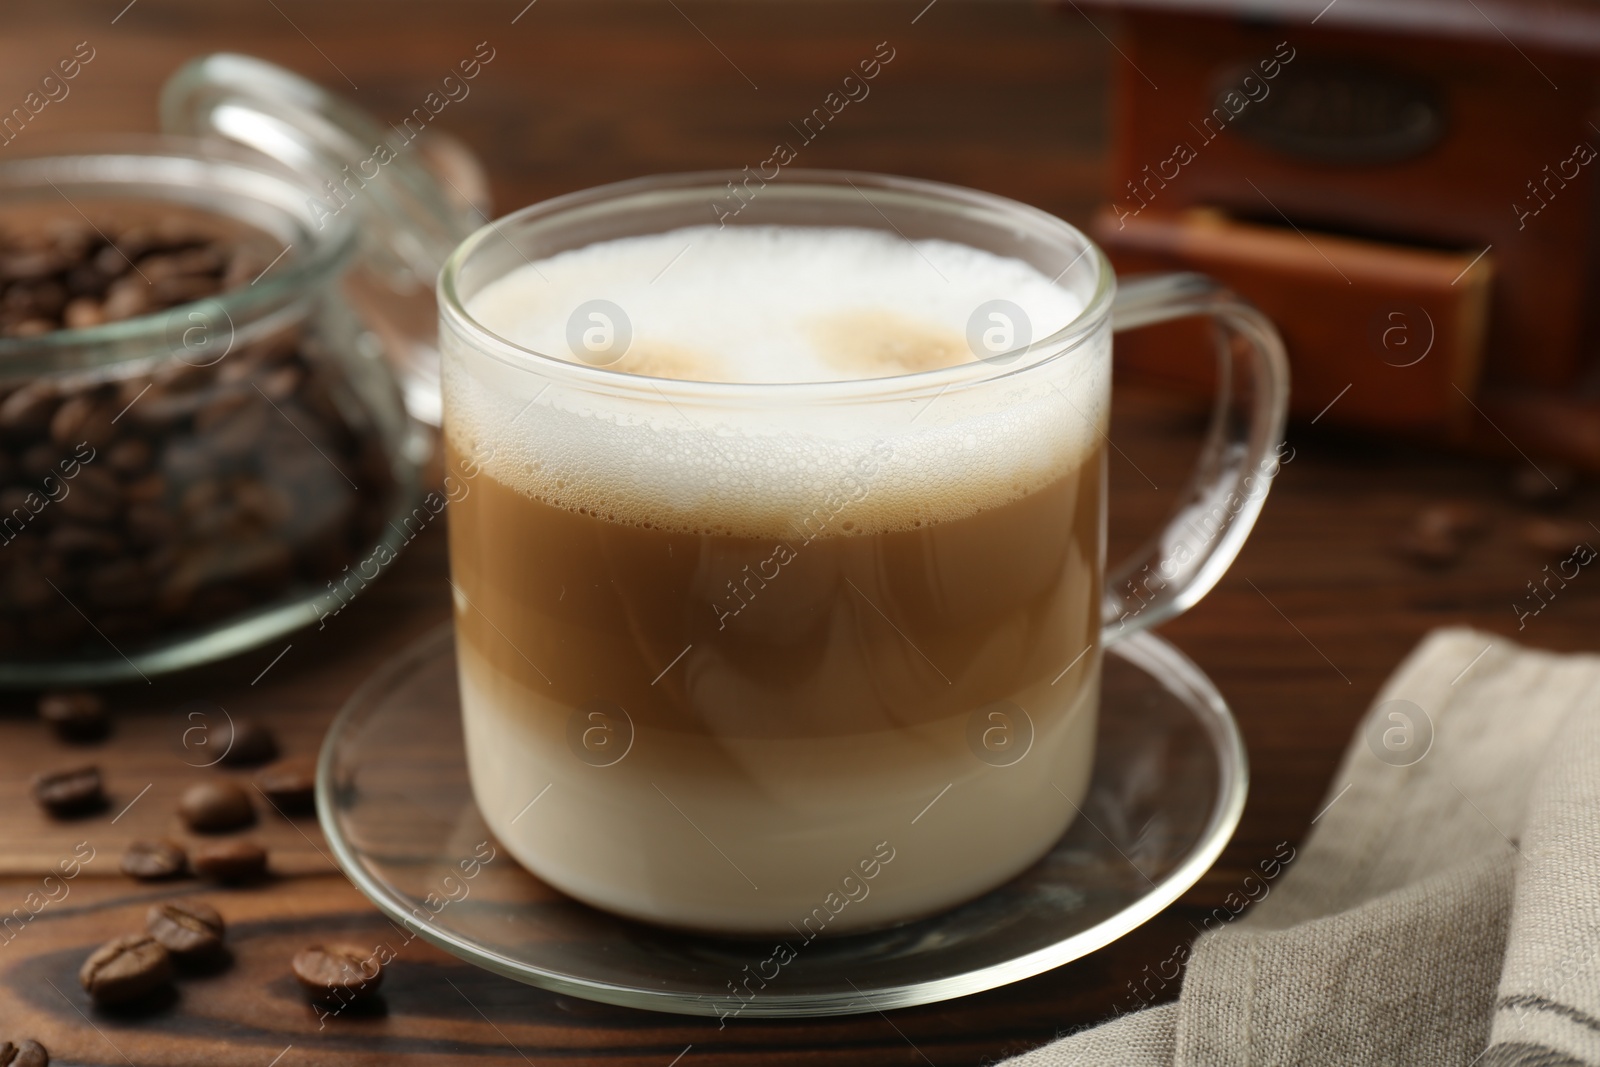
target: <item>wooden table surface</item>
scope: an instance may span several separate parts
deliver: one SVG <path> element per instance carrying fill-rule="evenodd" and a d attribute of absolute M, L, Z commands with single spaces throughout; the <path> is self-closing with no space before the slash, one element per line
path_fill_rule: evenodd
<path fill-rule="evenodd" d="M 174 799 L 201 774 L 181 742 L 190 700 L 271 721 L 288 751 L 312 753 L 334 711 L 385 658 L 448 616 L 443 529 L 429 529 L 382 581 L 328 625 L 195 673 L 115 691 L 117 734 L 90 755 L 105 767 L 113 803 L 107 816 L 65 824 L 43 819 L 26 795 L 32 772 L 85 757 L 44 732 L 24 697 L 5 698 L 0 721 L 0 919 L 40 887 L 44 874 L 82 842 L 95 854 L 63 898 L 0 936 L 0 1039 L 38 1038 L 65 1064 L 351 1064 L 408 1062 L 673 1064 L 982 1064 L 1177 991 L 1148 976 L 1279 842 L 1302 842 L 1354 724 L 1392 668 L 1430 627 L 1465 623 L 1553 649 L 1583 649 L 1600 625 L 1600 586 L 1577 580 L 1519 634 L 1512 606 L 1544 564 L 1517 536 L 1530 511 L 1509 494 L 1510 467 L 1291 427 L 1293 453 L 1240 560 L 1205 602 L 1163 631 L 1210 674 L 1234 707 L 1249 747 L 1253 786 L 1241 827 L 1220 861 L 1181 902 L 1120 942 L 1060 969 L 997 991 L 928 1007 L 835 1020 L 777 1023 L 741 1018 L 728 1025 L 598 1005 L 512 983 L 414 941 L 389 968 L 382 1011 L 319 1023 L 292 983 L 287 961 L 306 941 L 344 934 L 361 941 L 389 927 L 333 866 L 314 820 L 265 819 L 258 832 L 273 850 L 274 881 L 252 890 L 137 886 L 115 870 L 126 842 L 175 832 Z M 483 40 L 496 52 L 470 92 L 437 120 L 486 161 L 500 211 L 597 183 L 659 171 L 753 165 L 883 40 L 895 51 L 865 100 L 852 104 L 801 155 L 802 164 L 898 172 L 966 184 L 1022 199 L 1082 224 L 1101 197 L 1109 67 L 1120 60 L 1084 15 L 1023 3 L 708 3 L 692 0 L 598 3 L 510 0 L 459 3 L 263 0 L 224 5 L 162 0 L 7 1 L 0 38 L 0 111 L 8 111 L 54 62 L 88 40 L 96 57 L 23 134 L 154 129 L 154 97 L 165 76 L 190 55 L 220 49 L 252 52 L 300 71 L 388 118 L 405 114 Z M 232 925 L 233 966 L 183 983 L 177 999 L 156 1012 L 124 1016 L 92 1009 L 74 977 L 90 948 L 141 923 L 149 900 L 193 891 L 217 902 Z M 1191 403 L 1125 390 L 1114 411 L 1113 545 L 1127 548 L 1156 524 L 1190 463 L 1200 427 Z M 1492 518 L 1489 532 L 1454 569 L 1420 571 L 1393 555 L 1390 542 L 1420 507 L 1449 499 L 1476 503 Z M 1600 519 L 1600 494 L 1584 490 L 1567 506 L 1572 518 Z"/>

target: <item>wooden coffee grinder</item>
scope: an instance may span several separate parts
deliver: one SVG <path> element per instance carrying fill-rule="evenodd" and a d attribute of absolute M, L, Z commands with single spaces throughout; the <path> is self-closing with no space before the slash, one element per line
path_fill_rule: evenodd
<path fill-rule="evenodd" d="M 1117 14 L 1111 200 L 1096 217 L 1092 230 L 1120 271 L 1197 270 L 1219 278 L 1270 314 L 1285 336 L 1293 366 L 1293 414 L 1305 419 L 1600 469 L 1600 17 L 1600 7 L 1580 0 L 1289 0 L 1271 4 L 1216 0 L 1069 0 L 1062 15 L 1097 19 L 1109 8 Z M 1168 328 L 1118 342 L 1136 373 L 1184 384 L 1202 384 Z"/>

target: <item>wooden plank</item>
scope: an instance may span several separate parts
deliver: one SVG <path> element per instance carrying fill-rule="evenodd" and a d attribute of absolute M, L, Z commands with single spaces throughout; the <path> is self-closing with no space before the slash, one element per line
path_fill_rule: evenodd
<path fill-rule="evenodd" d="M 734 1018 L 722 1029 L 716 1021 L 603 1006 L 513 983 L 454 959 L 418 939 L 407 942 L 338 876 L 307 876 L 256 890 L 189 891 L 217 906 L 228 921 L 232 964 L 213 973 L 182 976 L 172 1001 L 136 1014 L 94 1009 L 76 983 L 77 966 L 94 945 L 140 924 L 149 901 L 167 893 L 107 880 L 83 879 L 63 901 L 40 913 L 35 925 L 0 953 L 0 1017 L 9 1032 L 26 1032 L 44 1043 L 61 1063 L 213 1064 L 219 1067 L 263 1067 L 288 1048 L 283 1064 L 374 1065 L 399 1062 L 435 1063 L 444 1055 L 486 1064 L 560 1063 L 660 1067 L 691 1046 L 681 1063 L 751 1063 L 786 1065 L 906 1064 L 976 1062 L 1006 1048 L 1019 1050 L 1054 1036 L 1063 1008 L 1108 983 L 1103 960 L 1085 960 L 1037 981 L 1037 996 L 1024 1001 L 1009 990 L 966 999 L 956 1010 L 943 1006 L 845 1020 L 770 1022 Z M 396 955 L 372 1006 L 327 1015 L 309 1005 L 288 971 L 289 960 L 308 940 L 326 938 L 390 946 Z M 1174 916 L 1140 930 L 1128 943 L 1153 963 L 1168 957 L 1187 936 L 1188 924 Z M 1126 1011 L 1140 1002 L 1125 990 Z"/>
<path fill-rule="evenodd" d="M 149 1016 L 122 1017 L 94 1013 L 72 983 L 78 963 L 98 941 L 136 925 L 148 901 L 169 890 L 136 885 L 113 873 L 117 841 L 167 828 L 171 810 L 142 800 L 113 827 L 108 819 L 57 825 L 25 816 L 16 799 L 31 768 L 66 753 L 20 711 L 0 721 L 0 783 L 10 816 L 0 826 L 0 856 L 34 855 L 32 871 L 0 878 L 0 906 L 18 907 L 53 862 L 87 839 L 98 851 L 60 906 L 52 905 L 0 950 L 0 1023 L 30 1028 L 74 1063 L 123 1063 L 107 1037 L 139 1064 L 264 1063 L 288 1045 L 308 1063 L 352 1063 L 454 1054 L 493 1061 L 511 1041 L 534 1061 L 662 1064 L 693 1043 L 685 1062 L 923 1063 L 912 1043 L 935 1063 L 977 1063 L 1173 993 L 1177 985 L 1151 976 L 1280 841 L 1301 842 L 1352 727 L 1394 664 L 1430 626 L 1465 621 L 1513 635 L 1512 600 L 1543 562 L 1519 544 L 1516 531 L 1526 512 L 1504 496 L 1502 469 L 1419 453 L 1356 445 L 1334 436 L 1296 432 L 1290 438 L 1296 451 L 1268 502 L 1258 534 L 1217 592 L 1165 631 L 1214 677 L 1239 714 L 1252 759 L 1252 796 L 1239 832 L 1220 861 L 1182 903 L 1122 942 L 1050 974 L 977 997 L 880 1016 L 790 1024 L 741 1018 L 728 1026 L 595 1005 L 526 988 L 452 960 L 417 941 L 392 965 L 386 1015 L 332 1020 L 323 1031 L 288 979 L 287 960 L 299 946 L 319 937 L 393 938 L 392 928 L 301 841 L 295 875 L 252 889 L 216 890 L 179 882 L 171 891 L 200 893 L 230 917 L 238 954 L 230 971 L 182 984 L 178 1001 Z M 397 568 L 320 635 L 313 631 L 261 681 L 252 707 L 249 681 L 270 658 L 266 651 L 184 679 L 180 686 L 271 715 L 291 748 L 306 741 L 371 667 L 444 616 L 442 537 L 432 531 L 419 538 Z M 1198 413 L 1182 401 L 1124 392 L 1113 418 L 1113 544 L 1126 550 L 1157 521 L 1180 480 L 1197 435 Z M 1467 499 L 1486 509 L 1492 528 L 1458 571 L 1418 572 L 1390 555 L 1387 543 L 1422 503 L 1442 499 Z M 123 750 L 169 798 L 198 773 L 184 763 L 168 709 L 155 699 L 134 711 L 131 692 L 116 742 L 100 753 L 107 765 L 122 766 Z M 1575 581 L 1521 636 L 1549 647 L 1585 648 L 1600 620 L 1600 590 Z M 1600 515 L 1600 496 L 1590 489 L 1573 509 L 1576 515 Z M 293 854 L 292 828 L 264 825 Z M 72 1005 L 89 1013 L 106 1037 L 85 1026 Z M 314 824 L 300 823 L 314 844 L 323 846 Z"/>

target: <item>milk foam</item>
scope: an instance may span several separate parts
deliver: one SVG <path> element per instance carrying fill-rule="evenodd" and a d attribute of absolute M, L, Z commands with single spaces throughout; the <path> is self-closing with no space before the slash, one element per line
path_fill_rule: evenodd
<path fill-rule="evenodd" d="M 759 389 L 744 403 L 699 403 L 679 386 L 614 394 L 569 382 L 530 359 L 524 372 L 476 351 L 466 336 L 442 330 L 446 431 L 457 453 L 480 464 L 497 480 L 546 503 L 621 523 L 682 532 L 767 537 L 862 535 L 957 519 L 1019 499 L 1083 464 L 1103 440 L 1109 407 L 1110 343 L 1102 334 L 1045 367 L 914 396 L 865 404 L 805 403 Z M 975 307 L 1002 298 L 1025 309 L 1036 341 L 1074 319 L 1081 301 L 1028 264 L 948 241 L 907 241 L 897 235 L 855 228 L 707 227 L 598 243 L 517 268 L 471 297 L 466 309 L 481 325 L 518 345 L 577 363 L 566 337 L 573 310 L 593 298 L 613 301 L 632 320 L 633 340 L 613 369 L 651 376 L 756 383 L 830 381 L 888 376 L 975 360 L 965 335 Z"/>
<path fill-rule="evenodd" d="M 967 339 L 968 319 L 985 302 L 1003 298 L 1023 308 L 1036 339 L 1065 327 L 1081 309 L 1080 301 L 1027 263 L 943 240 L 908 241 L 895 233 L 851 228 L 731 227 L 706 226 L 598 243 L 517 268 L 477 294 L 468 309 L 486 328 L 518 344 L 558 358 L 578 360 L 589 353 L 573 353 L 567 334 L 569 316 L 588 301 L 608 300 L 623 310 L 632 325 L 632 342 L 611 369 L 662 377 L 729 382 L 803 382 L 885 377 L 975 360 Z"/>

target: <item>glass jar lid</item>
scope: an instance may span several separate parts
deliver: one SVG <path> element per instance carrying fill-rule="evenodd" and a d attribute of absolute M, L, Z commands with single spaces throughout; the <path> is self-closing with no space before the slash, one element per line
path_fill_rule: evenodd
<path fill-rule="evenodd" d="M 197 58 L 181 67 L 162 88 L 159 117 L 163 132 L 239 143 L 287 165 L 307 178 L 308 206 L 319 222 L 349 213 L 362 243 L 346 283 L 346 295 L 369 328 L 379 335 L 413 416 L 436 427 L 440 421 L 439 364 L 434 286 L 437 273 L 456 245 L 490 217 L 487 180 L 477 159 L 456 140 L 409 117 L 403 126 L 383 127 L 372 115 L 294 73 L 254 57 L 221 52 Z M 412 115 L 433 116 L 424 106 Z"/>

